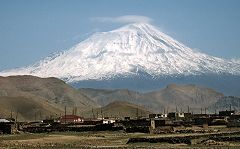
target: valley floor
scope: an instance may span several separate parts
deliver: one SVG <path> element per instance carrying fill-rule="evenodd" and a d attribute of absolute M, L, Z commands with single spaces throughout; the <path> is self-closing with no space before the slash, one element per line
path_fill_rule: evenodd
<path fill-rule="evenodd" d="M 25 133 L 9 135 L 0 135 L 0 148 L 2 149 L 15 148 L 13 149 L 33 148 L 37 149 L 38 148 L 45 148 L 43 149 L 52 148 L 59 148 L 57 149 L 66 148 L 152 148 L 196 148 L 194 149 L 201 148 L 240 148 L 240 140 L 230 141 L 218 141 L 210 140 L 208 134 L 203 134 L 199 133 L 199 134 L 194 133 L 190 134 L 159 134 L 159 135 L 139 133 L 126 133 L 122 131 L 117 131 L 113 132 L 107 131 L 100 132 L 62 132 L 40 133 L 33 134 L 31 133 Z M 192 139 L 190 145 L 186 144 L 155 143 L 146 142 L 138 143 L 128 143 L 130 138 L 155 138 L 172 137 L 172 138 L 188 136 L 197 136 L 201 135 L 202 136 Z M 240 134 L 232 134 L 224 135 L 225 138 L 240 138 Z M 228 129 L 224 131 L 229 131 Z"/>

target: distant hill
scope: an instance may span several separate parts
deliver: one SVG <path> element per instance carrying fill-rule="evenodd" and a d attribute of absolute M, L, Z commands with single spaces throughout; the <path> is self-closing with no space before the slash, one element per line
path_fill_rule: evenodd
<path fill-rule="evenodd" d="M 150 92 L 143 95 L 142 99 L 149 99 L 152 107 L 155 109 L 159 109 L 160 108 L 156 105 L 162 105 L 162 108 L 166 108 L 164 109 L 170 111 L 176 110 L 176 106 L 178 111 L 182 111 L 181 110 L 186 112 L 189 106 L 190 110 L 193 112 L 200 112 L 201 108 L 206 108 L 210 105 L 218 101 L 218 99 L 224 96 L 223 94 L 209 88 L 197 86 L 192 84 L 186 85 L 181 85 L 171 84 L 166 87 L 166 88 L 159 91 Z"/>
<path fill-rule="evenodd" d="M 80 92 L 89 98 L 90 98 L 99 104 L 103 106 L 104 106 L 112 102 L 117 101 L 126 101 L 134 103 L 139 103 L 135 101 L 142 95 L 142 94 L 138 92 L 133 91 L 126 89 L 117 89 L 113 90 L 107 89 L 96 89 L 86 88 L 83 88 L 79 89 Z"/>
<path fill-rule="evenodd" d="M 142 117 L 147 117 L 151 112 L 142 106 L 137 105 L 129 102 L 123 101 L 114 101 L 101 108 L 98 108 L 91 110 L 88 111 L 83 114 L 86 117 L 99 117 L 97 118 L 106 117 L 113 117 L 120 118 L 129 117 L 133 118 Z"/>
<path fill-rule="evenodd" d="M 220 111 L 229 110 L 236 110 L 238 113 L 240 109 L 240 99 L 239 97 L 231 96 L 227 96 L 225 97 L 220 98 L 217 102 L 213 104 L 208 107 L 210 109 L 212 109 L 212 112 L 216 110 L 217 111 L 222 110 Z"/>
<path fill-rule="evenodd" d="M 101 105 L 105 105 L 108 103 L 115 101 L 129 101 L 133 103 L 141 105 L 147 108 L 147 109 L 151 109 L 157 112 L 161 112 L 166 111 L 175 111 L 176 107 L 180 112 L 180 110 L 187 111 L 188 105 L 193 112 L 200 112 L 200 108 L 205 108 L 212 104 L 217 102 L 219 98 L 223 97 L 224 95 L 212 89 L 198 86 L 190 84 L 188 85 L 180 85 L 172 84 L 161 90 L 150 92 L 145 93 L 141 93 L 124 89 L 109 90 L 87 89 L 80 89 L 81 93 L 95 101 Z"/>
<path fill-rule="evenodd" d="M 67 84 L 63 81 L 59 79 L 55 78 L 42 78 L 31 76 L 12 76 L 8 77 L 0 77 L 0 103 L 1 107 L 0 113 L 0 117 L 5 117 L 10 115 L 11 111 L 16 114 L 18 110 L 19 118 L 30 120 L 34 120 L 37 112 L 38 118 L 42 117 L 44 118 L 47 116 L 54 115 L 52 116 L 60 115 L 60 113 L 64 111 L 64 106 L 67 106 L 69 111 L 71 108 L 70 107 L 77 107 L 78 111 L 83 111 L 88 109 L 92 107 L 94 108 L 98 107 L 98 104 L 82 94 L 77 90 Z"/>

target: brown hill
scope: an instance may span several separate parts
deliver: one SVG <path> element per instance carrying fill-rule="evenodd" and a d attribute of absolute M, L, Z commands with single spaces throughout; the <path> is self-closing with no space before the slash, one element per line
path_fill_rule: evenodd
<path fill-rule="evenodd" d="M 180 112 L 180 110 L 187 111 L 189 105 L 191 111 L 196 112 L 200 112 L 200 109 L 203 108 L 209 107 L 210 104 L 214 104 L 221 97 L 223 97 L 223 94 L 216 91 L 212 89 L 198 86 L 190 84 L 188 85 L 181 85 L 171 84 L 164 89 L 156 91 L 145 93 L 140 93 L 133 91 L 122 89 L 118 90 L 110 90 L 84 89 L 80 89 L 81 92 L 101 105 L 105 105 L 111 102 L 116 101 L 129 101 L 133 103 L 141 105 L 150 109 L 154 111 L 159 112 L 167 111 L 175 111 L 177 106 L 177 108 Z"/>
<path fill-rule="evenodd" d="M 42 101 L 40 102 L 39 103 L 39 99 L 33 99 L 22 97 L 0 97 L 0 106 L 1 104 L 0 113 L 0 117 L 9 118 L 14 118 L 14 119 L 23 121 L 26 120 L 41 120 L 47 118 L 51 116 L 54 117 L 58 116 L 63 112 L 62 109 L 58 108 L 58 107 L 51 104 L 44 100 L 40 99 Z"/>
<path fill-rule="evenodd" d="M 94 109 L 90 111 L 84 113 L 83 115 L 86 117 L 99 117 L 97 118 L 106 117 L 113 117 L 120 118 L 129 117 L 133 118 L 142 117 L 147 117 L 149 113 L 151 113 L 150 111 L 146 109 L 142 106 L 141 106 L 131 103 L 124 101 L 116 101 L 111 103 L 110 103 L 105 106 L 104 106 L 101 108 Z"/>
<path fill-rule="evenodd" d="M 112 102 L 117 101 L 127 101 L 133 103 L 137 101 L 135 100 L 138 100 L 140 96 L 140 93 L 126 89 L 116 89 L 112 90 L 108 89 L 98 89 L 84 88 L 79 89 L 79 90 L 81 93 L 95 101 L 102 106 L 104 106 Z"/>
<path fill-rule="evenodd" d="M 232 96 L 225 96 L 221 98 L 215 103 L 208 106 L 210 107 L 207 107 L 213 111 L 211 112 L 215 112 L 229 110 L 235 110 L 235 113 L 236 111 L 239 115 L 240 113 L 240 97 Z"/>
<path fill-rule="evenodd" d="M 178 111 L 182 110 L 186 112 L 189 106 L 191 111 L 194 112 L 200 112 L 201 108 L 205 108 L 209 107 L 209 105 L 216 103 L 219 99 L 220 98 L 224 96 L 223 94 L 216 91 L 212 89 L 198 86 L 192 84 L 186 85 L 181 85 L 171 84 L 166 87 L 166 88 L 159 91 L 150 92 L 143 95 L 142 99 L 149 99 L 151 103 L 154 103 L 154 109 L 160 108 L 155 105 L 161 105 L 162 109 L 173 111 L 177 110 L 176 109 L 176 107 Z"/>
<path fill-rule="evenodd" d="M 0 77 L 0 101 L 1 105 L 0 116 L 4 117 L 9 116 L 12 110 L 16 113 L 18 110 L 19 117 L 27 120 L 31 120 L 35 119 L 35 113 L 39 113 L 40 117 L 45 117 L 51 115 L 58 115 L 64 110 L 64 106 L 71 107 L 77 107 L 79 112 L 86 110 L 92 107 L 94 108 L 99 106 L 96 103 L 84 95 L 61 80 L 54 78 L 42 78 L 31 76 L 11 76 L 9 77 Z"/>

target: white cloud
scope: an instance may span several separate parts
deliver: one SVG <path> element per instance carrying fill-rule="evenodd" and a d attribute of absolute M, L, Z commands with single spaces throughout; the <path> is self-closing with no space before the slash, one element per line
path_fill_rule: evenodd
<path fill-rule="evenodd" d="M 151 18 L 145 16 L 133 15 L 123 15 L 125 16 L 113 17 L 99 17 L 91 18 L 92 21 L 103 22 L 103 23 L 107 22 L 114 23 L 149 23 L 153 21 Z"/>
<path fill-rule="evenodd" d="M 239 63 L 240 65 L 240 58 L 233 58 L 230 60 L 236 63 Z"/>

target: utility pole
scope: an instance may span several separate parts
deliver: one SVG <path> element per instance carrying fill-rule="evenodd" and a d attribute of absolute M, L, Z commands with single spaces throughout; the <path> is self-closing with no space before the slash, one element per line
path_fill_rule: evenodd
<path fill-rule="evenodd" d="M 137 118 L 138 120 L 139 116 L 138 105 L 137 106 L 137 112 L 136 110 L 137 114 L 136 112 Z M 135 92 L 135 101 L 137 101 L 137 92 Z"/>
<path fill-rule="evenodd" d="M 98 118 L 99 113 L 97 109 L 96 118 Z M 93 114 L 94 116 L 94 113 Z M 94 117 L 95 119 L 95 116 Z"/>
<path fill-rule="evenodd" d="M 238 99 L 238 107 L 236 108 L 239 108 L 240 104 L 239 103 L 240 101 Z"/>
<path fill-rule="evenodd" d="M 15 120 L 17 123 L 18 115 L 18 109 L 17 112 Z"/>
<path fill-rule="evenodd" d="M 10 118 L 12 119 L 12 110 L 11 108 Z"/>
<path fill-rule="evenodd" d="M 10 118 L 12 119 L 12 110 L 11 108 Z"/>
<path fill-rule="evenodd" d="M 39 116 L 40 116 L 40 120 L 42 120 L 42 115 L 41 110 Z"/>
<path fill-rule="evenodd" d="M 137 111 L 136 116 L 137 114 L 137 120 L 139 117 L 139 113 L 138 108 L 137 106 Z"/>
<path fill-rule="evenodd" d="M 65 114 L 64 119 L 66 125 L 66 105 L 65 107 Z"/>
<path fill-rule="evenodd" d="M 101 115 L 103 121 L 103 116 L 102 107 L 100 109 L 101 111 Z"/>
<path fill-rule="evenodd" d="M 92 114 L 94 120 L 95 118 L 94 111 L 92 107 Z M 97 112 L 97 118 L 98 116 L 98 110 Z"/>
<path fill-rule="evenodd" d="M 75 107 L 75 115 L 79 115 L 77 113 L 77 107 Z"/>

